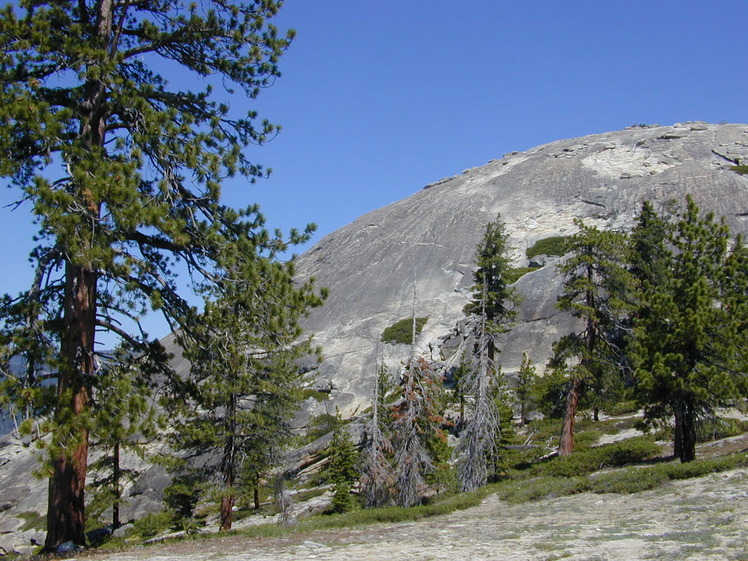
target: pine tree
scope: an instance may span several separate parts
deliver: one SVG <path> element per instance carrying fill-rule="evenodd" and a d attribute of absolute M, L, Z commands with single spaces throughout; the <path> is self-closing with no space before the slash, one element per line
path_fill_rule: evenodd
<path fill-rule="evenodd" d="M 514 309 L 519 300 L 517 293 L 511 288 L 510 277 L 511 265 L 508 255 L 508 236 L 501 218 L 498 214 L 496 219 L 486 225 L 483 240 L 477 245 L 475 260 L 477 267 L 474 273 L 473 297 L 465 308 L 466 314 L 481 317 L 485 314 L 485 323 L 488 360 L 494 363 L 497 346 L 496 338 L 504 332 L 515 315 Z"/>
<path fill-rule="evenodd" d="M 585 387 L 589 387 L 600 397 L 608 386 L 604 383 L 606 376 L 619 367 L 621 354 L 619 345 L 621 325 L 628 309 L 626 304 L 632 281 L 625 267 L 625 236 L 619 233 L 599 230 L 576 221 L 580 231 L 569 239 L 568 243 L 572 256 L 559 267 L 565 278 L 564 289 L 557 302 L 557 308 L 570 312 L 583 321 L 582 331 L 564 336 L 554 347 L 553 366 L 566 366 L 569 376 L 559 449 L 559 455 L 570 455 L 574 447 L 574 426 L 579 402 Z M 597 405 L 594 414 L 597 418 Z"/>
<path fill-rule="evenodd" d="M 401 506 L 409 507 L 418 504 L 421 498 L 421 489 L 425 483 L 425 475 L 435 469 L 428 445 L 428 439 L 438 437 L 440 433 L 439 425 L 441 419 L 437 412 L 435 395 L 439 381 L 438 377 L 426 360 L 420 357 L 414 357 L 405 367 L 402 374 L 401 397 L 395 404 L 393 410 L 393 428 L 395 443 L 396 503 Z"/>
<path fill-rule="evenodd" d="M 85 488 L 91 415 L 92 384 L 97 374 L 97 337 L 101 330 L 110 331 L 146 353 L 150 340 L 138 327 L 139 316 L 150 308 L 163 312 L 172 327 L 189 330 L 196 316 L 175 279 L 177 272 L 185 268 L 193 285 L 210 284 L 223 247 L 238 244 L 249 262 L 264 259 L 266 249 L 279 250 L 283 241 L 266 233 L 254 207 L 235 212 L 220 202 L 220 184 L 227 177 L 239 174 L 251 179 L 264 174 L 262 167 L 250 161 L 243 149 L 249 145 L 262 143 L 278 131 L 267 120 L 260 123 L 244 103 L 223 103 L 215 98 L 212 85 L 253 98 L 279 75 L 277 60 L 290 43 L 291 35 L 281 36 L 268 20 L 278 12 L 280 1 L 261 0 L 240 3 L 122 2 L 83 0 L 76 2 L 37 2 L 3 6 L 0 16 L 0 174 L 20 190 L 18 200 L 30 204 L 40 230 L 31 256 L 37 270 L 29 292 L 3 299 L 0 329 L 15 347 L 10 352 L 26 354 L 29 369 L 24 385 L 36 384 L 42 360 L 54 379 L 55 401 L 33 404 L 40 413 L 53 409 L 48 424 L 49 490 L 47 552 L 67 541 L 85 545 Z M 188 83 L 206 85 L 202 91 L 179 90 L 172 85 L 189 81 L 168 79 L 167 73 L 179 70 L 199 79 Z"/>
<path fill-rule="evenodd" d="M 465 309 L 466 313 L 477 317 L 476 343 L 470 366 L 461 376 L 458 391 L 465 403 L 466 413 L 460 443 L 456 451 L 458 458 L 458 478 L 464 491 L 471 490 L 486 484 L 491 466 L 496 464 L 497 456 L 496 442 L 500 433 L 500 415 L 495 399 L 495 390 L 498 384 L 498 373 L 496 367 L 497 339 L 500 334 L 505 332 L 514 316 L 514 308 L 519 298 L 510 286 L 510 261 L 508 257 L 508 237 L 502 219 L 498 216 L 486 226 L 483 239 L 477 246 L 475 260 L 477 268 L 474 274 L 474 293 L 472 299 Z"/>
<path fill-rule="evenodd" d="M 746 393 L 745 365 L 746 361 L 745 330 L 748 320 L 746 305 L 748 265 L 741 239 L 730 252 L 730 232 L 724 220 L 717 221 L 712 214 L 702 214 L 690 196 L 685 207 L 668 230 L 668 251 L 663 251 L 655 237 L 648 237 L 655 242 L 642 245 L 635 253 L 642 262 L 654 249 L 660 253 L 662 261 L 655 283 L 645 279 L 641 282 L 639 296 L 642 312 L 635 317 L 631 353 L 635 367 L 637 399 L 644 405 L 646 418 L 650 420 L 674 417 L 674 453 L 683 463 L 695 459 L 696 432 L 698 421 L 714 414 L 715 407 L 729 404 Z M 638 224 L 645 224 L 644 211 Z"/>
<path fill-rule="evenodd" d="M 111 527 L 116 530 L 121 525 L 120 508 L 123 503 L 122 492 L 123 486 L 127 481 L 134 482 L 140 474 L 136 471 L 122 467 L 122 456 L 126 451 L 143 459 L 148 459 L 146 446 L 156 441 L 160 430 L 165 426 L 165 420 L 157 409 L 152 389 L 147 374 L 155 367 L 148 362 L 149 357 L 136 357 L 125 347 L 116 350 L 117 359 L 103 368 L 104 372 L 96 380 L 92 395 L 93 417 L 91 436 L 91 446 L 101 454 L 89 467 L 95 476 L 91 484 L 94 492 L 88 508 L 94 516 L 108 508 L 112 509 Z"/>
<path fill-rule="evenodd" d="M 297 285 L 294 280 L 293 259 L 284 263 L 275 260 L 241 261 L 241 253 L 225 257 L 224 276 L 206 293 L 207 299 L 199 324 L 187 335 L 182 335 L 185 357 L 191 362 L 191 378 L 195 385 L 185 411 L 172 436 L 176 448 L 200 456 L 198 474 L 206 482 L 218 473 L 221 498 L 220 525 L 222 530 L 230 529 L 237 488 L 247 475 L 250 485 L 279 459 L 281 447 L 290 435 L 289 422 L 300 403 L 301 375 L 295 360 L 314 351 L 307 340 L 303 340 L 299 320 L 310 308 L 321 304 L 323 297 L 315 294 L 311 283 Z"/>
<path fill-rule="evenodd" d="M 418 356 L 417 349 L 416 285 L 414 281 L 411 357 L 402 372 L 400 397 L 393 406 L 393 430 L 395 451 L 396 493 L 396 504 L 410 508 L 421 500 L 421 489 L 425 482 L 425 475 L 434 470 L 434 463 L 429 448 L 429 439 L 442 437 L 440 427 L 441 419 L 438 409 L 438 397 L 440 378 L 425 359 Z"/>
<path fill-rule="evenodd" d="M 519 409 L 520 426 L 524 426 L 527 422 L 528 413 L 532 411 L 537 404 L 538 398 L 538 390 L 537 385 L 539 378 L 534 367 L 526 353 L 523 353 L 523 357 L 518 374 L 518 379 L 515 394 Z"/>
<path fill-rule="evenodd" d="M 359 459 L 359 455 L 347 429 L 343 423 L 339 422 L 333 434 L 332 440 L 327 451 L 329 462 L 326 467 L 325 472 L 327 480 L 333 482 L 333 497 L 331 505 L 333 512 L 340 513 L 352 510 L 355 506 L 355 500 L 351 493 L 353 485 L 359 477 L 357 468 Z"/>

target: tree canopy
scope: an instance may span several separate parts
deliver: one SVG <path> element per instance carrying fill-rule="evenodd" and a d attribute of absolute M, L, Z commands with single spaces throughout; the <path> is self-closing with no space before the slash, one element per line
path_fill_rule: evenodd
<path fill-rule="evenodd" d="M 685 208 L 668 224 L 654 216 L 651 208 L 644 207 L 633 236 L 635 263 L 649 263 L 649 269 L 638 268 L 640 313 L 635 315 L 631 353 L 636 370 L 637 394 L 649 421 L 674 417 L 674 453 L 683 463 L 695 459 L 696 431 L 698 422 L 709 418 L 717 407 L 731 404 L 746 393 L 746 307 L 748 263 L 742 237 L 734 242 L 724 219 L 718 220 L 710 213 L 702 213 L 690 196 Z M 653 231 L 667 231 L 666 246 L 657 236 L 649 235 Z"/>
<path fill-rule="evenodd" d="M 268 232 L 256 206 L 235 210 L 221 203 L 221 184 L 228 176 L 241 175 L 251 181 L 267 172 L 243 150 L 272 138 L 279 128 L 259 117 L 245 104 L 279 76 L 278 59 L 290 44 L 292 33 L 281 34 L 269 21 L 279 10 L 281 1 L 139 2 L 84 0 L 77 2 L 23 2 L 5 5 L 0 11 L 0 172 L 18 191 L 18 203 L 31 205 L 39 230 L 31 257 L 37 271 L 27 293 L 5 296 L 0 303 L 0 340 L 8 355 L 25 356 L 26 373 L 8 386 L 34 388 L 42 376 L 53 379 L 54 392 L 32 389 L 12 394 L 29 396 L 23 406 L 53 412 L 49 422 L 50 489 L 46 549 L 52 550 L 65 541 L 85 544 L 84 502 L 92 380 L 98 375 L 100 360 L 97 340 L 102 329 L 115 334 L 141 353 L 156 350 L 156 345 L 140 327 L 140 316 L 150 309 L 161 311 L 172 327 L 188 334 L 198 312 L 179 287 L 178 272 L 197 291 L 212 285 L 235 260 L 255 262 L 271 259 L 305 236 L 293 231 L 287 241 L 281 234 Z M 241 94 L 232 105 L 218 97 L 214 87 Z"/>

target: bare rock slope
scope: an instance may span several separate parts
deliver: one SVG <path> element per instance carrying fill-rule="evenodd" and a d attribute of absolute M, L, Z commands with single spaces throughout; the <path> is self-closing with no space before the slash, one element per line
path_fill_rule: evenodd
<path fill-rule="evenodd" d="M 326 306 L 313 312 L 304 325 L 322 348 L 325 358 L 318 372 L 319 385 L 332 387 L 332 402 L 348 415 L 369 402 L 378 361 L 384 359 L 394 366 L 409 350 L 378 344 L 383 330 L 396 321 L 412 316 L 414 284 L 416 288 L 416 315 L 430 318 L 419 341 L 419 351 L 433 360 L 445 360 L 444 343 L 462 319 L 472 280 L 474 252 L 487 223 L 500 214 L 508 229 L 514 266 L 528 266 L 525 250 L 541 238 L 574 233 L 575 217 L 602 228 L 621 229 L 631 227 L 644 199 L 659 205 L 674 200 L 681 203 L 690 193 L 700 207 L 725 216 L 734 232 L 748 229 L 748 178 L 729 169 L 738 162 L 748 162 L 748 125 L 693 122 L 666 126 L 634 127 L 621 131 L 558 141 L 504 157 L 429 185 L 410 197 L 367 214 L 326 237 L 298 259 L 299 276 L 314 277 L 331 291 Z M 524 351 L 542 368 L 549 355 L 552 342 L 571 327 L 572 321 L 553 307 L 561 281 L 552 262 L 518 280 L 517 288 L 524 298 L 516 325 L 506 337 L 500 359 L 505 373 L 518 369 Z"/>

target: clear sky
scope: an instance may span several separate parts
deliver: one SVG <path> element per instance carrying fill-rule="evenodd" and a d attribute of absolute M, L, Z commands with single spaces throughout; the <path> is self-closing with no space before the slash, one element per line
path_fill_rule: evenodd
<path fill-rule="evenodd" d="M 274 170 L 271 178 L 250 186 L 239 180 L 225 186 L 227 201 L 238 207 L 258 201 L 271 226 L 287 230 L 313 221 L 320 227 L 314 241 L 365 213 L 411 195 L 429 183 L 485 163 L 504 154 L 560 139 L 621 129 L 634 124 L 671 124 L 685 121 L 748 122 L 748 0 L 629 0 L 622 2 L 599 0 L 536 1 L 470 0 L 287 0 L 275 23 L 281 28 L 295 28 L 298 37 L 280 63 L 283 77 L 248 105 L 283 127 L 281 134 L 266 146 L 251 148 L 250 157 Z M 26 211 L 0 208 L 0 260 L 4 265 L 0 278 L 0 293 L 16 292 L 27 286 L 32 274 L 27 261 L 34 231 Z M 15 193 L 4 188 L 0 192 L 0 206 L 14 199 Z"/>

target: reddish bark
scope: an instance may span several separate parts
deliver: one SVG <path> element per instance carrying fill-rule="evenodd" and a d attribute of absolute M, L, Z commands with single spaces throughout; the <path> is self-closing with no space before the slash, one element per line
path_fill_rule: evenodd
<path fill-rule="evenodd" d="M 57 416 L 61 431 L 74 433 L 74 438 L 56 442 L 59 447 L 52 461 L 52 472 L 49 482 L 49 500 L 47 516 L 47 534 L 44 551 L 55 551 L 60 544 L 71 541 L 78 545 L 85 545 L 85 499 L 84 495 L 88 458 L 88 431 L 83 423 L 79 422 L 89 405 L 88 382 L 94 374 L 94 352 L 96 293 L 96 274 L 89 268 L 68 264 L 66 268 L 66 283 L 64 309 L 64 332 L 62 336 L 61 353 L 64 363 L 59 374 Z"/>

